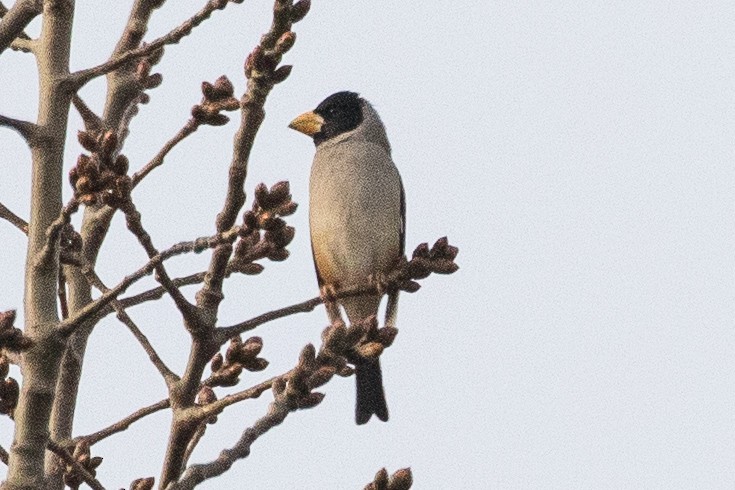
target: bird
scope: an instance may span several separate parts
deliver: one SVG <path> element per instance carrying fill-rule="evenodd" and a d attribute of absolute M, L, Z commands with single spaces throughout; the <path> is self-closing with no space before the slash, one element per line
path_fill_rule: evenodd
<path fill-rule="evenodd" d="M 402 180 L 391 155 L 391 147 L 382 121 L 371 104 L 356 92 L 342 91 L 330 95 L 313 110 L 300 115 L 289 124 L 290 128 L 312 137 L 316 148 L 310 175 L 309 194 L 309 216 L 311 247 L 320 291 L 338 291 L 345 288 L 365 286 L 388 273 L 405 253 L 405 195 Z M 379 420 L 387 421 L 389 416 L 383 385 L 380 361 L 358 360 L 355 365 L 356 389 L 355 421 L 359 425 L 367 423 L 374 413 Z M 344 309 L 349 321 L 354 323 L 377 314 L 383 296 L 377 292 L 336 300 Z M 394 328 L 397 313 L 398 291 L 388 291 L 385 325 Z M 324 301 L 330 322 L 341 319 L 339 308 L 334 302 Z"/>

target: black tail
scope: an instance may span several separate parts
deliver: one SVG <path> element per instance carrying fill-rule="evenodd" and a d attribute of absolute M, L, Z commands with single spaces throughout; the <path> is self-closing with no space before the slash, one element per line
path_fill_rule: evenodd
<path fill-rule="evenodd" d="M 361 425 L 367 423 L 374 413 L 382 421 L 388 421 L 388 410 L 385 398 L 382 380 L 382 375 L 379 360 L 356 364 L 356 381 L 357 389 L 356 412 L 356 424 Z"/>

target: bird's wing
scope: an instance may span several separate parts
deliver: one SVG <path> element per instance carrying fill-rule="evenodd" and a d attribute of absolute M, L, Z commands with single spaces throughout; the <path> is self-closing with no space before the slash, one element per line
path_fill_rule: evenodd
<path fill-rule="evenodd" d="M 406 222 L 406 207 L 405 192 L 400 173 L 398 177 L 400 186 L 400 227 L 400 254 L 403 255 L 405 254 L 405 244 Z"/>

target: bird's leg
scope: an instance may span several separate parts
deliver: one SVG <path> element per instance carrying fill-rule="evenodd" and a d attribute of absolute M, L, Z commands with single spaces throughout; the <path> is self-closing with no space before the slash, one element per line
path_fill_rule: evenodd
<path fill-rule="evenodd" d="M 398 303 L 398 291 L 394 291 L 388 294 L 388 301 L 386 309 L 385 318 L 385 326 L 395 328 L 396 319 L 397 315 Z"/>
<path fill-rule="evenodd" d="M 322 298 L 330 323 L 334 323 L 336 321 L 342 321 L 342 319 L 336 299 L 336 288 L 330 284 L 324 284 L 320 289 L 320 295 Z"/>

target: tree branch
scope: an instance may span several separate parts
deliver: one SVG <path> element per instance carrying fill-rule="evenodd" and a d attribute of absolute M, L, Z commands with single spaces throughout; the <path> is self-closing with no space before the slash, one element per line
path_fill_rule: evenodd
<path fill-rule="evenodd" d="M 0 125 L 14 130 L 21 135 L 29 146 L 32 146 L 37 144 L 40 137 L 41 130 L 38 125 L 35 124 L 28 121 L 20 120 L 1 115 L 0 116 Z"/>
<path fill-rule="evenodd" d="M 158 402 L 138 410 L 130 415 L 107 427 L 89 435 L 76 437 L 74 441 L 85 440 L 90 446 L 100 441 L 117 433 L 127 430 L 132 424 L 145 417 L 164 409 L 170 408 L 170 403 L 169 399 L 165 399 Z"/>
<path fill-rule="evenodd" d="M 61 359 L 64 353 L 65 343 L 56 330 L 59 320 L 56 305 L 59 263 L 55 262 L 46 267 L 35 267 L 34 261 L 46 244 L 46 232 L 62 208 L 63 157 L 71 94 L 60 81 L 68 76 L 74 5 L 73 0 L 43 3 L 49 6 L 44 12 L 36 58 L 38 67 L 39 91 L 38 126 L 43 128 L 43 136 L 31 146 L 32 168 L 29 221 L 24 303 L 25 323 L 24 333 L 34 341 L 33 346 L 23 354 L 23 383 L 18 404 L 14 413 L 15 421 L 14 441 L 10 451 L 10 463 L 4 488 L 11 490 L 44 487 L 44 460 L 49 433 L 49 424 Z M 38 12 L 39 1 L 19 0 L 3 19 L 0 30 L 3 41 L 0 48 L 4 48 Z M 16 21 L 7 20 L 13 11 Z M 18 14 L 22 8 L 28 9 L 22 16 Z"/>
<path fill-rule="evenodd" d="M 170 369 L 160 357 L 148 339 L 125 311 L 117 300 L 114 299 L 110 302 L 117 313 L 117 317 L 121 322 L 125 324 L 141 345 L 151 361 L 163 378 L 167 386 L 170 386 L 180 378 Z M 110 291 L 95 272 L 89 267 L 84 266 L 82 271 L 92 286 L 96 287 L 103 293 Z"/>
<path fill-rule="evenodd" d="M 194 119 L 190 119 L 177 133 L 176 135 L 167 142 L 154 158 L 141 169 L 132 176 L 132 183 L 134 187 L 154 169 L 163 164 L 164 159 L 169 152 L 179 143 L 188 136 L 195 132 L 199 125 Z"/>
<path fill-rule="evenodd" d="M 42 13 L 43 3 L 41 0 L 17 0 L 8 11 L 3 5 L 0 23 L 0 54 L 17 38 L 21 36 L 26 26 L 36 17 Z"/>
<path fill-rule="evenodd" d="M 164 46 L 177 43 L 182 39 L 190 34 L 194 28 L 210 17 L 215 10 L 221 10 L 227 6 L 229 0 L 209 0 L 202 9 L 182 24 L 163 36 L 145 45 L 118 55 L 104 63 L 95 67 L 72 73 L 69 78 L 74 87 L 78 89 L 94 78 L 112 72 L 129 61 L 150 55 Z"/>
<path fill-rule="evenodd" d="M 51 440 L 49 440 L 46 447 L 64 461 L 65 463 L 73 468 L 74 472 L 80 476 L 84 482 L 88 484 L 93 490 L 105 490 L 105 487 L 81 464 L 63 447 Z"/>
<path fill-rule="evenodd" d="M 5 219 L 16 227 L 25 234 L 28 235 L 28 223 L 24 220 L 18 216 L 0 202 L 0 218 Z"/>
<path fill-rule="evenodd" d="M 119 283 L 96 300 L 89 303 L 84 307 L 72 313 L 70 317 L 59 325 L 59 331 L 65 335 L 69 335 L 80 325 L 98 314 L 115 298 L 126 291 L 130 286 L 142 278 L 152 273 L 155 269 L 156 265 L 175 256 L 191 252 L 198 253 L 209 248 L 214 248 L 222 241 L 235 241 L 239 227 L 234 227 L 229 231 L 209 237 L 203 237 L 192 241 L 179 243 L 151 258 L 145 265 L 126 277 Z M 131 305 L 126 302 L 121 305 L 126 308 Z"/>

